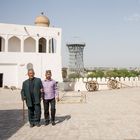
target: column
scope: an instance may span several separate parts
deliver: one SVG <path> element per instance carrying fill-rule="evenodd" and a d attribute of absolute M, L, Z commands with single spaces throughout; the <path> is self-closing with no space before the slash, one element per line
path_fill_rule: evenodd
<path fill-rule="evenodd" d="M 23 54 L 24 50 L 24 39 L 22 37 L 21 42 L 21 51 Z"/>
<path fill-rule="evenodd" d="M 36 39 L 36 53 L 38 53 L 39 47 L 39 41 L 40 40 Z"/>
<path fill-rule="evenodd" d="M 46 48 L 46 53 L 49 53 L 49 39 L 47 39 Z"/>
<path fill-rule="evenodd" d="M 8 34 L 5 38 L 5 52 L 8 52 Z"/>

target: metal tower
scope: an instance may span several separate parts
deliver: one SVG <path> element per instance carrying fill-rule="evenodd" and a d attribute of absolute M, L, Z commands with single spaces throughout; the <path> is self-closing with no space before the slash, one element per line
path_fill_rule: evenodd
<path fill-rule="evenodd" d="M 84 67 L 83 56 L 83 52 L 85 45 L 85 43 L 69 43 L 67 44 L 66 44 L 68 48 L 69 52 L 69 70 L 70 72 L 74 72 L 78 74 L 83 74 L 84 72 Z"/>

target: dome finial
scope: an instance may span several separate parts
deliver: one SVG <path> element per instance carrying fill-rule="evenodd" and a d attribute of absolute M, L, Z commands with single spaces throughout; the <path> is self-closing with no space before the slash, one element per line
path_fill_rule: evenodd
<path fill-rule="evenodd" d="M 44 12 L 41 12 L 41 15 L 44 15 Z"/>

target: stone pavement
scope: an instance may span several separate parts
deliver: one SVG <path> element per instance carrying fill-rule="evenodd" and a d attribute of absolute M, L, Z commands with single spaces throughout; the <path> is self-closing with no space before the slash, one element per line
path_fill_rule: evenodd
<path fill-rule="evenodd" d="M 48 126 L 44 126 L 43 113 L 43 108 L 42 113 L 41 127 L 30 128 L 27 118 L 27 110 L 26 113 L 26 118 L 24 124 L 22 118 L 22 103 L 20 97 L 19 91 L 12 91 L 8 90 L 0 89 L 0 140 L 7 140 L 5 139 L 14 140 L 140 140 L 140 88 L 127 88 L 123 89 L 115 90 L 111 90 L 92 92 L 86 92 L 87 96 L 87 103 L 67 103 L 63 104 L 59 103 L 57 105 L 56 122 L 58 123 L 54 126 L 50 125 Z"/>

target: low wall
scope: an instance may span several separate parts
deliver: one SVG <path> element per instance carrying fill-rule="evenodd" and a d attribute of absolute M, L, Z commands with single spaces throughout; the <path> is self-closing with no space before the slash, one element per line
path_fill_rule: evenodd
<path fill-rule="evenodd" d="M 99 86 L 99 90 L 105 90 L 109 89 L 107 85 L 108 80 L 110 79 L 107 78 L 102 77 L 104 78 L 97 77 L 99 78 L 85 78 L 75 79 L 71 79 L 71 82 L 64 82 L 60 84 L 60 86 L 61 90 L 68 91 L 79 91 L 77 90 L 83 91 L 87 91 L 86 87 L 85 86 L 86 82 L 93 80 L 98 82 Z M 119 78 L 119 77 L 114 78 L 112 77 L 111 79 L 114 79 L 118 81 L 119 83 L 119 88 L 128 87 L 140 87 L 140 78 L 138 77 L 128 77 L 122 78 L 124 77 Z"/>

